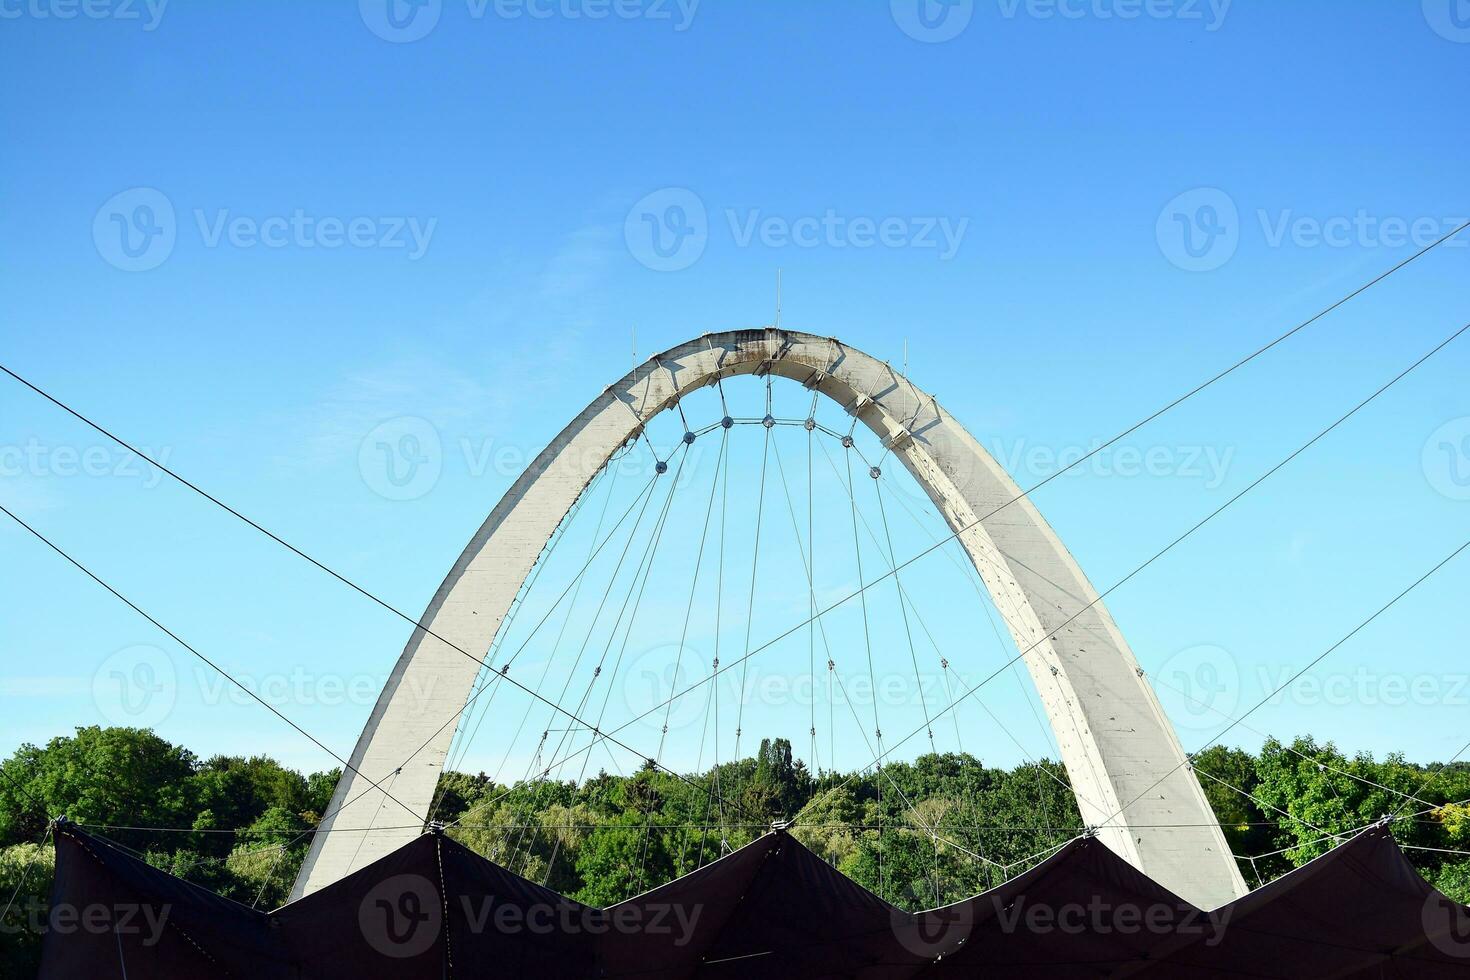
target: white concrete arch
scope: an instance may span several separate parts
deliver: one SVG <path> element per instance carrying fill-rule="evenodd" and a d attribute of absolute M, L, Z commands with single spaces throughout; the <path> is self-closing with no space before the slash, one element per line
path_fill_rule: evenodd
<path fill-rule="evenodd" d="M 505 494 L 456 562 L 420 621 L 429 631 L 479 656 L 487 651 L 518 590 L 560 522 L 612 453 L 638 434 L 647 421 L 698 387 L 735 375 L 768 373 L 797 381 L 839 403 L 882 439 L 931 497 L 970 555 L 1024 658 L 1049 719 L 1087 824 L 1107 824 L 1099 835 L 1112 849 L 1165 887 L 1203 908 L 1219 907 L 1247 889 L 1175 734 L 1118 628 L 1071 555 L 1009 475 L 934 398 L 876 359 L 830 338 L 770 329 L 714 333 L 665 351 L 609 387 L 566 427 Z M 434 733 L 467 702 L 480 664 L 417 628 L 401 655 L 351 756 L 352 766 L 379 781 L 395 797 L 426 817 L 456 726 Z M 362 777 L 345 771 L 293 888 L 293 899 L 316 890 L 411 840 L 420 830 L 361 832 L 407 823 L 400 807 Z M 403 764 L 428 739 L 428 747 Z"/>

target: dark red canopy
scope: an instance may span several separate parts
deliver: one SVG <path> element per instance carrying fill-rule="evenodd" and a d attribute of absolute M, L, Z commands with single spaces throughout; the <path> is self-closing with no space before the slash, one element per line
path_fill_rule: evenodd
<path fill-rule="evenodd" d="M 181 977 L 258 977 L 268 980 L 298 976 L 289 967 L 289 957 L 264 915 L 156 869 L 69 825 L 58 825 L 55 833 L 56 863 L 40 976 L 46 978 Z"/>
<path fill-rule="evenodd" d="M 57 868 L 41 972 L 43 980 L 229 977 L 304 980 L 344 977 L 444 978 L 465 977 L 813 978 L 1108 977 L 1390 977 L 1470 977 L 1470 911 L 1446 899 L 1417 876 L 1384 828 L 1367 831 L 1310 864 L 1210 915 L 1200 912 L 1145 877 L 1094 839 L 1074 840 L 1031 870 L 971 900 L 917 915 L 901 912 L 846 878 L 786 833 L 777 831 L 693 873 L 607 910 L 587 907 L 518 877 L 440 834 L 428 834 L 315 894 L 270 913 L 255 911 L 163 873 L 67 823 L 57 826 Z"/>
<path fill-rule="evenodd" d="M 1215 912 L 1220 928 L 1214 936 L 1174 937 L 1150 967 L 1123 975 L 1176 978 L 1260 977 L 1271 978 L 1331 977 L 1346 980 L 1470 977 L 1470 911 L 1439 893 L 1420 877 L 1383 826 L 1363 832 L 1324 855 Z"/>
<path fill-rule="evenodd" d="M 924 976 L 952 978 L 994 974 L 1007 977 L 1092 978 L 1110 975 L 1122 967 L 1144 962 L 1171 937 L 1213 930 L 1213 919 L 1163 888 L 1116 855 L 1094 837 L 1073 840 L 1036 867 L 975 898 L 914 917 L 916 934 L 931 942 L 938 957 Z"/>

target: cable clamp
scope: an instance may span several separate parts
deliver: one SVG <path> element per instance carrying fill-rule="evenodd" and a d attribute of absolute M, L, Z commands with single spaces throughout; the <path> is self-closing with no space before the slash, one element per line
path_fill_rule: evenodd
<path fill-rule="evenodd" d="M 899 427 L 883 438 L 882 444 L 885 449 L 894 452 L 903 451 L 913 440 L 913 435 L 906 427 Z"/>

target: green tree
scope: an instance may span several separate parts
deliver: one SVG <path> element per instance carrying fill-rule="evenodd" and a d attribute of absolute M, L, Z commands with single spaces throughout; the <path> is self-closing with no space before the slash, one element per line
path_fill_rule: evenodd
<path fill-rule="evenodd" d="M 644 814 L 629 811 L 614 818 L 592 832 L 585 841 L 575 867 L 584 886 L 573 897 L 586 904 L 604 906 L 625 900 L 641 889 L 669 880 L 673 865 L 672 858 L 662 838 L 649 832 Z"/>
<path fill-rule="evenodd" d="M 56 737 L 43 748 L 25 744 L 6 764 L 6 774 L 18 777 L 21 789 L 6 780 L 4 794 L 0 796 L 0 823 L 6 845 L 39 838 L 50 817 L 64 815 L 78 823 L 172 828 L 191 825 L 190 783 L 198 762 L 193 754 L 162 739 L 145 729 L 91 727 L 77 728 L 74 736 Z M 131 834 L 127 844 L 140 850 L 170 846 L 164 834 Z"/>
<path fill-rule="evenodd" d="M 6 901 L 15 896 L 4 919 L 0 923 L 0 977 L 34 977 L 39 967 L 41 932 L 54 873 L 54 847 L 32 842 L 14 845 L 0 849 L 0 892 Z"/>

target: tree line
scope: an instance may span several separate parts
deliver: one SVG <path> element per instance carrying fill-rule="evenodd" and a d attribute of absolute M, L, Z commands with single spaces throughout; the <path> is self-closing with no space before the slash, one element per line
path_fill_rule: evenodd
<path fill-rule="evenodd" d="M 434 815 L 457 840 L 506 868 L 587 904 L 606 906 L 681 875 L 753 840 L 778 822 L 793 821 L 791 833 L 851 878 L 898 906 L 917 910 L 972 896 L 1027 868 L 1084 828 L 1062 766 L 1047 759 L 1010 768 L 989 767 L 969 753 L 936 753 L 862 773 L 810 772 L 783 738 L 763 740 L 756 755 L 680 777 L 647 763 L 628 775 L 603 772 L 581 782 L 549 780 L 503 784 L 482 773 L 445 772 L 440 780 Z M 337 770 L 302 774 L 261 755 L 203 758 L 144 729 L 85 727 L 41 746 L 24 745 L 0 765 L 0 894 L 20 893 L 2 924 L 0 976 L 34 972 L 40 939 L 31 927 L 43 919 L 55 854 L 43 841 L 50 817 L 63 815 L 158 867 L 248 905 L 270 909 L 283 903 L 339 776 Z M 1331 849 L 1332 839 L 1397 813 L 1394 834 L 1426 879 L 1461 902 L 1470 902 L 1470 858 L 1449 852 L 1470 850 L 1470 764 L 1416 766 L 1400 756 L 1347 755 L 1305 736 L 1288 745 L 1269 739 L 1258 752 L 1216 746 L 1195 757 L 1195 769 L 1250 886 L 1261 885 Z"/>

